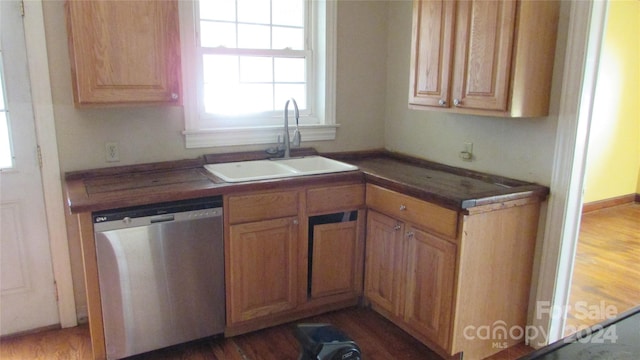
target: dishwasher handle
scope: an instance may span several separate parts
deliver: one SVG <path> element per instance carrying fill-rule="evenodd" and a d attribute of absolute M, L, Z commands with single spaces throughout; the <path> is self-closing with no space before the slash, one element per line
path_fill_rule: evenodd
<path fill-rule="evenodd" d="M 175 220 L 175 216 L 172 214 L 166 214 L 168 215 L 163 215 L 155 217 L 150 218 L 150 223 L 157 223 L 174 221 Z"/>

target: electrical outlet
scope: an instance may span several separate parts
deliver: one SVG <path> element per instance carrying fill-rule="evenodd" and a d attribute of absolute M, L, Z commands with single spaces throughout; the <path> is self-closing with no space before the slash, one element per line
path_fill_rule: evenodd
<path fill-rule="evenodd" d="M 473 161 L 473 143 L 469 142 L 465 142 L 464 145 L 464 149 L 460 152 L 459 157 L 464 161 Z"/>
<path fill-rule="evenodd" d="M 105 156 L 106 162 L 116 162 L 120 161 L 119 158 L 119 144 L 116 142 L 106 142 L 105 145 Z"/>
<path fill-rule="evenodd" d="M 471 142 L 468 142 L 464 143 L 464 151 L 469 153 L 472 154 L 473 152 L 473 143 Z"/>

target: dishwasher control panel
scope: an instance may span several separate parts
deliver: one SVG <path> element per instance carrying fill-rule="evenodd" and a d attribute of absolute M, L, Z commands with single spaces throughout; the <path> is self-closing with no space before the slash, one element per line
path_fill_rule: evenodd
<path fill-rule="evenodd" d="M 218 217 L 222 217 L 222 197 L 207 197 L 197 199 L 125 208 L 102 211 L 93 213 L 94 231 L 106 231 L 126 228 L 130 228 L 170 222 L 193 221 Z"/>
<path fill-rule="evenodd" d="M 207 197 L 146 205 L 113 209 L 95 212 L 92 215 L 94 224 L 112 221 L 122 220 L 130 222 L 130 219 L 153 216 L 160 216 L 168 214 L 185 213 L 189 213 L 191 218 L 214 216 L 220 215 L 222 206 L 222 196 L 215 196 L 213 197 Z"/>

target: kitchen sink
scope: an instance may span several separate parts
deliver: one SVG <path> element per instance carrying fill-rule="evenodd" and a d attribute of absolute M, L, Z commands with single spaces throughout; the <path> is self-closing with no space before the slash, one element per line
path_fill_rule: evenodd
<path fill-rule="evenodd" d="M 283 159 L 263 160 L 243 161 L 213 164 L 208 164 L 204 166 L 207 171 L 227 182 L 241 182 L 270 179 L 288 177 L 322 174 L 357 170 L 358 167 L 338 161 L 320 156 L 308 156 L 304 157 Z"/>
<path fill-rule="evenodd" d="M 358 170 L 356 166 L 331 159 L 320 156 L 306 156 L 308 157 L 303 157 L 284 159 L 277 159 L 272 161 L 292 168 L 298 172 L 307 175 L 347 171 Z"/>

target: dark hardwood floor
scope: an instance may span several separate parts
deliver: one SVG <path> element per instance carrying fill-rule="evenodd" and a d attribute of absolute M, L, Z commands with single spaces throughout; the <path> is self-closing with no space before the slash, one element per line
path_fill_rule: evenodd
<path fill-rule="evenodd" d="M 640 304 L 640 203 L 630 203 L 622 205 L 583 213 L 577 248 L 565 331 L 566 335 L 606 320 L 608 315 L 620 313 Z"/>
<path fill-rule="evenodd" d="M 298 343 L 293 334 L 294 323 L 274 327 L 231 338 L 212 338 L 172 347 L 140 355 L 132 358 L 136 360 L 166 359 L 213 360 L 296 360 L 299 354 Z M 339 328 L 354 340 L 360 346 L 365 360 L 393 360 L 397 359 L 410 360 L 440 360 L 441 358 L 403 331 L 379 315 L 368 309 L 362 308 L 351 308 L 310 318 L 297 322 L 330 323 Z M 60 330 L 54 330 L 7 339 L 0 341 L 0 360 L 44 359 L 61 360 L 91 359 L 91 351 L 88 327 L 84 325 L 78 327 Z M 494 360 L 513 360 L 533 350 L 523 345 L 519 345 L 488 358 Z"/>

